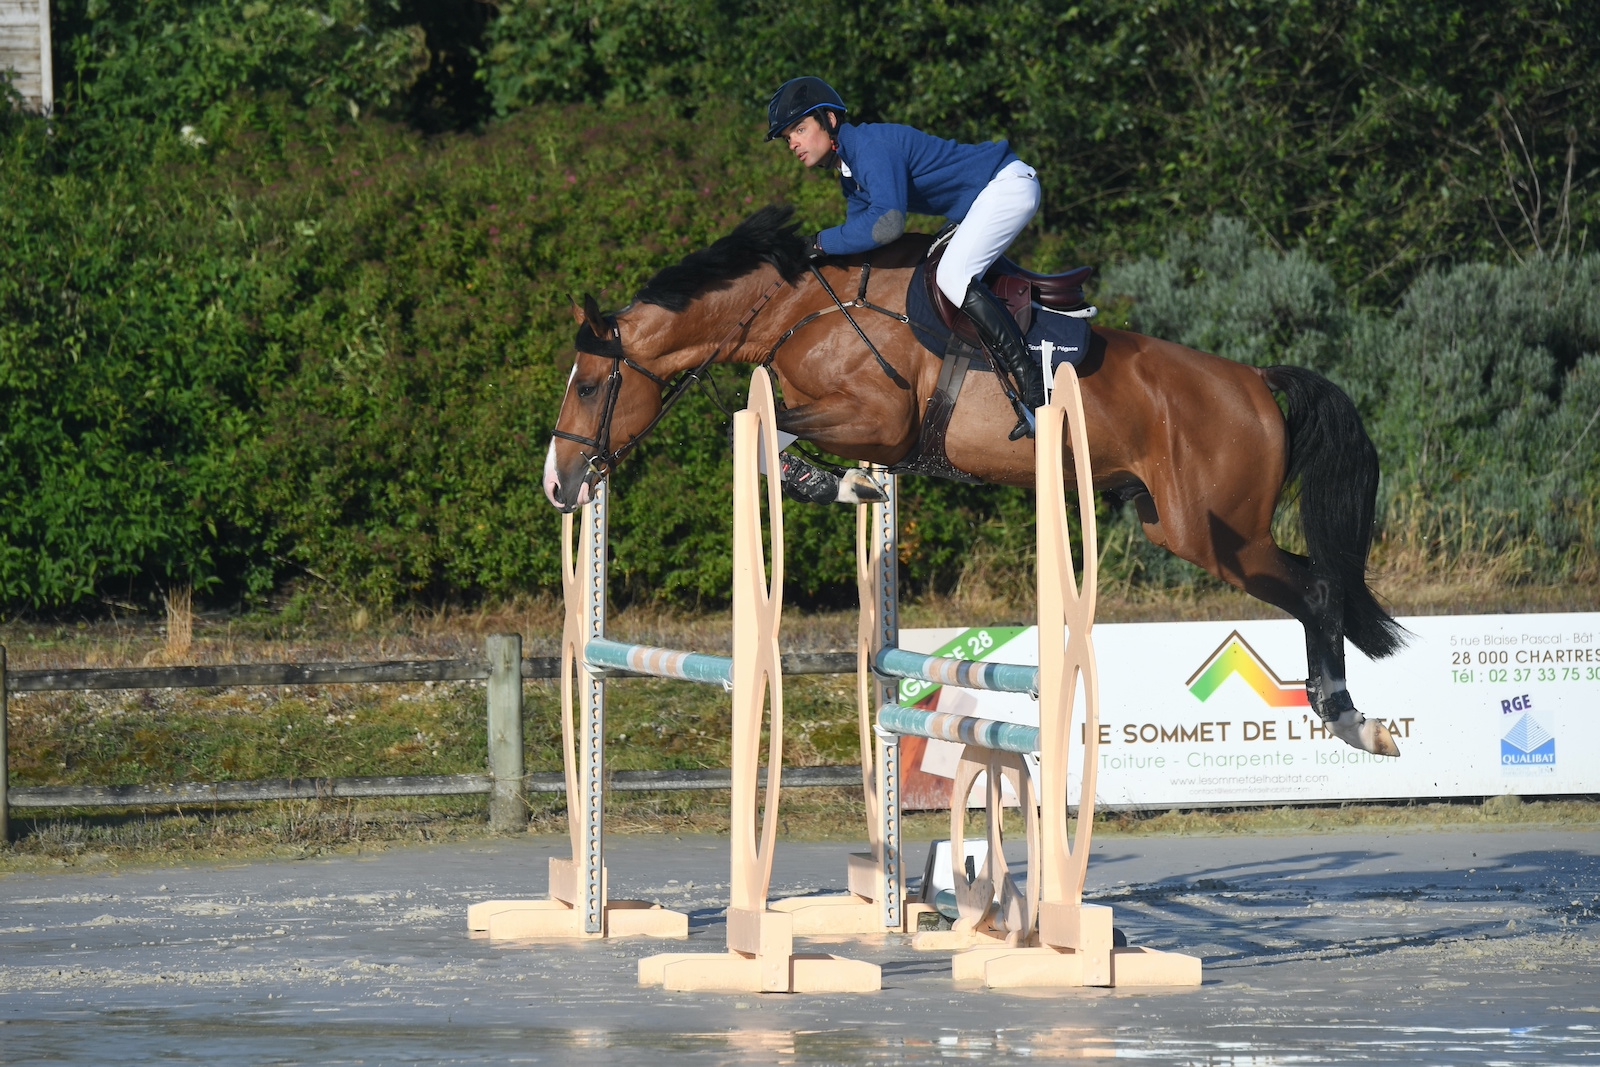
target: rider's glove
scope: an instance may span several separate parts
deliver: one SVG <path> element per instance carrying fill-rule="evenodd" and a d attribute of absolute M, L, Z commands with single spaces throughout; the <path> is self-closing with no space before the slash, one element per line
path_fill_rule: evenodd
<path fill-rule="evenodd" d="M 820 244 L 820 233 L 812 236 L 807 240 L 806 245 L 805 253 L 808 259 L 814 261 L 825 257 L 829 254 L 823 250 Z"/>

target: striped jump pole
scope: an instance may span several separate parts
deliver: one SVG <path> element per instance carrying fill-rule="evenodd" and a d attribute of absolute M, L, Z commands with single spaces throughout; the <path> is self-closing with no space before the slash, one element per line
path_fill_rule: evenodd
<path fill-rule="evenodd" d="M 587 667 L 598 670 L 617 670 L 667 679 L 697 682 L 724 686 L 731 689 L 734 667 L 733 658 L 678 650 L 622 643 L 596 637 L 589 640 L 584 649 L 584 657 Z"/>

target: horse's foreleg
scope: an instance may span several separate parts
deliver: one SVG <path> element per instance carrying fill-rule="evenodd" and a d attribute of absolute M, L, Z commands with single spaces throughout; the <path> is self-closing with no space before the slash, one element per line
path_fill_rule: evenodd
<path fill-rule="evenodd" d="M 835 455 L 887 465 L 903 459 L 915 442 L 907 412 L 887 410 L 885 405 L 871 402 L 850 394 L 839 393 L 826 396 L 811 403 L 780 410 L 777 414 L 777 425 L 779 429 L 796 435 Z"/>

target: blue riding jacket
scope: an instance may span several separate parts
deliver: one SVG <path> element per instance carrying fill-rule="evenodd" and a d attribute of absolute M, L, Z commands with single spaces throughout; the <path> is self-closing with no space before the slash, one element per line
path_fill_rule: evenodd
<path fill-rule="evenodd" d="M 938 215 L 957 222 L 964 218 L 977 196 L 1001 169 L 1018 159 L 1005 140 L 974 145 L 938 138 L 907 126 L 895 124 L 843 124 L 837 132 L 838 156 L 842 163 L 841 188 L 847 200 L 847 217 L 842 225 L 821 231 L 818 244 L 828 254 L 861 253 L 893 241 L 905 232 L 907 213 Z"/>

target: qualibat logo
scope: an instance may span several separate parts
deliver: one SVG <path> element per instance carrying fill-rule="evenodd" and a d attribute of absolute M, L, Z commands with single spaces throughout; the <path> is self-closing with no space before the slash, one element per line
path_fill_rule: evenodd
<path fill-rule="evenodd" d="M 1501 739 L 1501 762 L 1503 768 L 1516 769 L 1554 768 L 1556 763 L 1556 748 L 1554 736 L 1532 717 L 1531 713 L 1524 712 Z"/>

